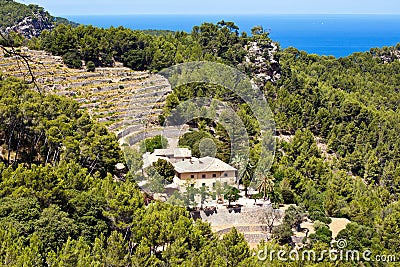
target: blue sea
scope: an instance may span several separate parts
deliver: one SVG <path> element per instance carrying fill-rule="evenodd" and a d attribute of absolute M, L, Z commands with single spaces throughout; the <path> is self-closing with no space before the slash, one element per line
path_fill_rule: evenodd
<path fill-rule="evenodd" d="M 149 29 L 158 29 L 190 32 L 193 26 L 198 25 L 204 22 L 233 21 L 240 27 L 240 31 L 250 33 L 252 26 L 261 25 L 270 32 L 270 37 L 275 41 L 279 42 L 282 48 L 293 47 L 312 53 L 322 55 L 332 55 L 336 57 L 343 57 L 356 52 L 368 51 L 373 47 L 393 46 L 400 42 L 400 15 L 129 15 L 117 16 L 93 15 L 91 16 L 66 16 L 71 20 L 83 24 L 90 24 L 104 28 L 122 26 L 129 28 L 142 30 Z"/>

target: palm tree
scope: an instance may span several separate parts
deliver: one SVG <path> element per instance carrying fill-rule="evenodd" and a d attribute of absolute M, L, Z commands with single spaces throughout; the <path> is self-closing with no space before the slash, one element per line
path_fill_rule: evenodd
<path fill-rule="evenodd" d="M 274 184 L 274 182 L 275 178 L 272 176 L 268 174 L 269 175 L 264 175 L 260 183 L 257 188 L 257 189 L 259 192 L 263 192 L 263 197 L 265 200 L 267 193 L 273 192 L 275 182 Z"/>
<path fill-rule="evenodd" d="M 237 154 L 232 158 L 231 163 L 237 170 L 237 185 L 239 185 L 240 178 L 242 175 L 244 164 L 245 164 L 247 160 L 245 156 L 240 154 Z"/>
<path fill-rule="evenodd" d="M 248 163 L 245 168 L 243 172 L 241 177 L 243 185 L 244 185 L 245 195 L 247 198 L 248 194 L 248 188 L 251 182 L 252 177 L 253 173 L 253 168 L 254 166 L 252 164 Z"/>

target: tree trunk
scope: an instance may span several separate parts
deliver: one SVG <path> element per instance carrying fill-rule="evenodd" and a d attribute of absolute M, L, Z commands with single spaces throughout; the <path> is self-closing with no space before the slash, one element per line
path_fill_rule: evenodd
<path fill-rule="evenodd" d="M 18 155 L 19 154 L 20 140 L 20 136 L 18 139 L 17 148 L 16 146 L 16 151 L 14 159 L 14 165 L 17 161 Z"/>
<path fill-rule="evenodd" d="M 92 174 L 93 171 L 95 166 L 96 166 L 98 157 L 100 153 L 100 151 L 96 156 L 95 160 L 93 161 L 89 168 L 90 169 L 91 169 L 89 174 Z"/>
<path fill-rule="evenodd" d="M 10 133 L 10 136 L 8 142 L 8 154 L 7 163 L 8 167 L 10 165 L 11 149 L 11 143 L 13 134 L 14 128 L 13 129 Z"/>
<path fill-rule="evenodd" d="M 57 148 L 54 152 L 53 156 L 52 163 L 55 164 L 55 161 L 58 155 L 58 150 Z"/>
<path fill-rule="evenodd" d="M 32 162 L 33 164 L 33 159 L 35 148 L 38 144 L 43 134 L 43 132 L 41 132 L 39 136 L 35 135 L 34 136 L 31 148 L 29 155 L 30 160 L 29 161 L 29 165 L 31 168 Z"/>
<path fill-rule="evenodd" d="M 46 157 L 45 164 L 46 166 L 50 155 L 51 150 L 50 146 Z"/>

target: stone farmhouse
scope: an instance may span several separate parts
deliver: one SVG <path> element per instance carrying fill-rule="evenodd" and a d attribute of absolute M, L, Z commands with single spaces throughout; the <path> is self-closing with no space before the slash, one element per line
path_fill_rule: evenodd
<path fill-rule="evenodd" d="M 171 162 L 175 170 L 175 176 L 173 180 L 173 184 L 167 186 L 170 188 L 175 188 L 183 192 L 188 185 L 197 188 L 204 186 L 209 187 L 210 190 L 214 189 L 217 182 L 219 182 L 223 185 L 230 185 L 234 186 L 236 183 L 237 169 L 222 161 L 216 158 L 210 157 L 197 158 L 193 157 L 190 149 L 186 148 L 174 148 L 172 149 L 155 149 L 153 153 L 145 153 L 143 156 L 144 164 L 143 168 L 146 168 L 150 166 L 159 159 L 163 159 Z"/>
<path fill-rule="evenodd" d="M 216 158 L 210 157 L 204 157 L 199 159 L 195 158 L 174 163 L 175 173 L 174 182 L 181 190 L 187 186 L 188 184 L 196 188 L 199 188 L 203 186 L 209 187 L 210 189 L 214 189 L 217 182 L 219 182 L 223 185 L 235 185 L 236 180 L 237 169 Z"/>

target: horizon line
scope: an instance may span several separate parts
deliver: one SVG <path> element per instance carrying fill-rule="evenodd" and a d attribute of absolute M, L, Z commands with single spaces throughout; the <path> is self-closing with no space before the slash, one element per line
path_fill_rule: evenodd
<path fill-rule="evenodd" d="M 145 15 L 156 15 L 165 16 L 169 15 L 184 16 L 194 16 L 192 15 L 201 16 L 222 16 L 220 15 L 227 16 L 250 16 L 271 15 L 376 15 L 380 16 L 391 15 L 396 15 L 400 16 L 400 13 L 241 13 L 243 14 L 237 13 L 238 14 L 230 13 L 231 14 L 225 13 L 206 14 L 204 13 L 137 13 L 117 14 L 97 13 L 91 14 L 66 14 L 54 15 L 57 16 L 122 16 Z"/>

